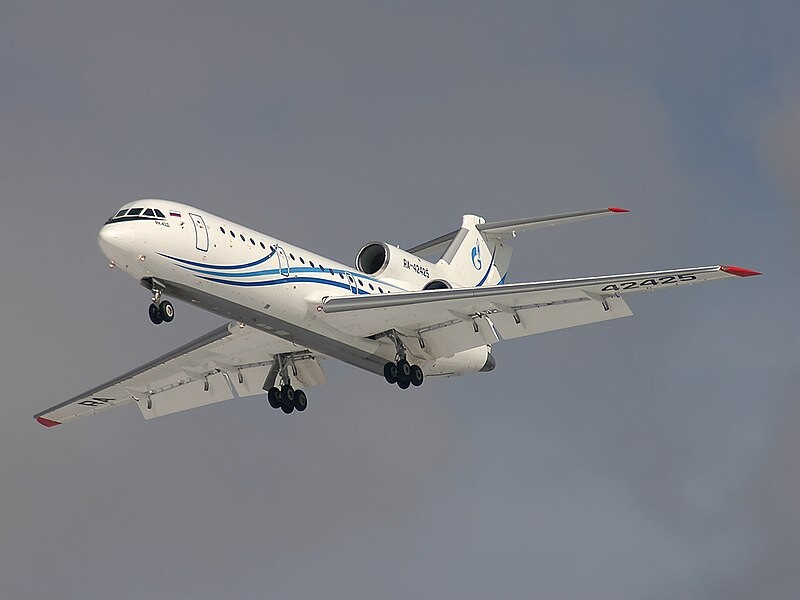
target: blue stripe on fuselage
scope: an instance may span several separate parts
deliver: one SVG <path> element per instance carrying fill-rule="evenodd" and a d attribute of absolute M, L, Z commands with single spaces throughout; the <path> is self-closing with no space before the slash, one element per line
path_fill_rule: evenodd
<path fill-rule="evenodd" d="M 228 285 L 246 287 L 262 287 L 292 283 L 314 283 L 341 288 L 353 292 L 354 290 L 350 285 L 340 282 L 308 277 L 281 277 L 283 278 L 264 281 L 231 281 L 223 279 L 205 276 L 198 276 L 202 279 L 213 282 Z M 356 293 L 369 295 L 371 293 L 356 287 Z"/>
<path fill-rule="evenodd" d="M 272 257 L 276 252 L 276 248 L 273 247 L 270 253 L 264 257 L 255 261 L 246 264 L 228 265 L 216 265 L 196 262 L 171 256 L 161 253 L 159 255 L 177 262 L 207 269 L 228 270 L 236 270 L 248 268 L 264 263 Z"/>

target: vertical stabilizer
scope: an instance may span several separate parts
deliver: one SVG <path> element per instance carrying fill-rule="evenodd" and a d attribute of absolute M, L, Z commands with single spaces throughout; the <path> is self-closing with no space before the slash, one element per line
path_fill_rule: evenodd
<path fill-rule="evenodd" d="M 513 249 L 511 245 L 500 239 L 490 237 L 478 230 L 477 226 L 486 222 L 484 218 L 474 215 L 463 215 L 461 228 L 460 228 L 438 263 L 449 274 L 449 281 L 456 285 L 468 287 L 477 287 L 497 285 L 503 283 L 508 270 Z"/>

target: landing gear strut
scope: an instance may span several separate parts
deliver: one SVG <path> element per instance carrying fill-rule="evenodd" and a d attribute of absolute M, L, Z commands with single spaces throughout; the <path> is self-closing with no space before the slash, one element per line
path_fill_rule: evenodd
<path fill-rule="evenodd" d="M 152 292 L 152 302 L 149 307 L 149 317 L 152 323 L 157 325 L 163 323 L 169 323 L 174 319 L 175 313 L 173 305 L 167 300 L 162 300 L 162 289 L 153 283 Z"/>
<path fill-rule="evenodd" d="M 306 394 L 302 390 L 293 388 L 291 384 L 288 372 L 291 367 L 296 375 L 291 356 L 288 357 L 279 355 L 275 357 L 279 364 L 279 371 L 278 375 L 283 383 L 280 388 L 274 386 L 267 391 L 267 398 L 271 407 L 275 409 L 280 409 L 286 414 L 290 414 L 294 411 L 302 412 L 306 410 L 308 402 Z"/>

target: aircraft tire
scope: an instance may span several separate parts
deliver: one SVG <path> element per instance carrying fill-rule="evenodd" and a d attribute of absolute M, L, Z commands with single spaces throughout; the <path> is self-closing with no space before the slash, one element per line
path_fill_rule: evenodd
<path fill-rule="evenodd" d="M 397 362 L 397 376 L 398 380 L 409 379 L 410 375 L 411 367 L 407 360 L 402 359 Z"/>
<path fill-rule="evenodd" d="M 398 373 L 396 364 L 392 362 L 387 362 L 384 366 L 383 372 L 385 380 L 390 384 L 395 384 L 397 381 L 397 377 Z"/>
<path fill-rule="evenodd" d="M 411 381 L 408 379 L 401 379 L 397 381 L 397 385 L 402 389 L 407 389 L 411 386 Z"/>
<path fill-rule="evenodd" d="M 150 304 L 149 309 L 149 318 L 153 324 L 158 325 L 162 323 L 164 319 L 158 306 L 154 304 Z"/>
<path fill-rule="evenodd" d="M 282 404 L 290 405 L 290 406 L 294 404 L 295 397 L 296 393 L 293 387 L 289 384 L 284 384 L 281 388 L 281 398 Z"/>
<path fill-rule="evenodd" d="M 281 410 L 286 414 L 290 414 L 294 411 L 294 407 L 292 404 L 288 404 L 282 403 L 281 406 Z"/>
<path fill-rule="evenodd" d="M 410 383 L 416 387 L 422 385 L 424 378 L 424 374 L 421 368 L 417 365 L 412 365 L 410 368 Z"/>
<path fill-rule="evenodd" d="M 280 391 L 277 387 L 273 387 L 268 390 L 267 394 L 267 398 L 270 405 L 273 409 L 277 409 L 281 407 Z"/>
<path fill-rule="evenodd" d="M 305 393 L 301 390 L 296 390 L 295 392 L 293 404 L 295 409 L 299 412 L 305 411 L 307 407 L 307 397 Z"/>
<path fill-rule="evenodd" d="M 174 318 L 175 314 L 175 310 L 171 302 L 165 300 L 160 303 L 158 308 L 161 316 L 164 322 L 167 323 L 171 322 Z"/>

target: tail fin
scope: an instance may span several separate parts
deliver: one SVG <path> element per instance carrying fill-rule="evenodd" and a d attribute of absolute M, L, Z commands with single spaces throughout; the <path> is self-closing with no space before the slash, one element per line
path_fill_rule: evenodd
<path fill-rule="evenodd" d="M 461 226 L 439 262 L 448 272 L 451 282 L 468 287 L 492 286 L 503 283 L 509 268 L 513 247 L 509 244 L 504 244 L 501 239 L 488 236 L 477 228 L 486 222 L 484 218 L 474 215 L 464 215 Z"/>
<path fill-rule="evenodd" d="M 448 273 L 448 280 L 455 284 L 470 287 L 492 286 L 504 283 L 509 267 L 513 249 L 508 240 L 520 232 L 566 223 L 629 212 L 624 208 L 609 207 L 606 208 L 547 216 L 488 223 L 481 217 L 474 215 L 464 215 L 460 229 L 410 249 L 410 253 L 420 255 L 439 250 L 448 244 L 443 256 L 437 263 Z"/>

